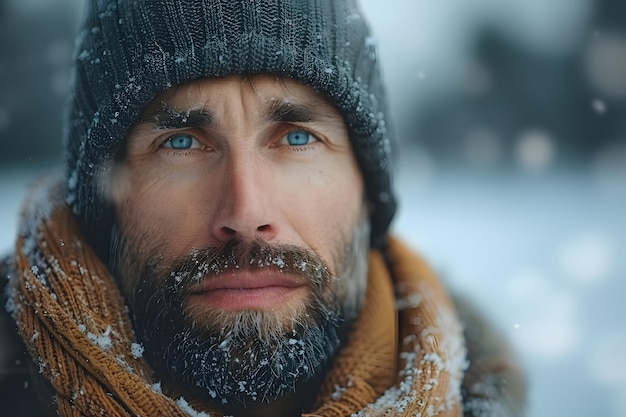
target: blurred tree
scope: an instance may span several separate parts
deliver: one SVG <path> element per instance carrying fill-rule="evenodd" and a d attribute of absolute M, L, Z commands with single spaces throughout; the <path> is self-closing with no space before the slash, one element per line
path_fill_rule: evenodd
<path fill-rule="evenodd" d="M 467 65 L 462 89 L 432 102 L 412 121 L 410 137 L 415 137 L 440 162 L 463 166 L 477 166 L 497 169 L 522 164 L 523 168 L 547 167 L 552 164 L 584 166 L 592 162 L 595 155 L 607 145 L 626 136 L 626 49 L 626 40 L 612 42 L 618 45 L 608 49 L 603 40 L 605 26 L 624 28 L 626 21 L 623 17 L 626 2 L 597 2 L 586 31 L 577 48 L 559 55 L 553 55 L 530 49 L 497 29 L 486 27 L 476 35 L 471 61 Z M 610 94 L 597 88 L 597 78 L 611 76 L 615 92 L 619 83 L 624 83 L 624 94 Z M 600 43 L 601 52 L 592 53 L 595 43 Z M 621 71 L 615 69 L 615 62 L 622 62 Z M 595 74 L 589 67 L 596 68 Z"/>
<path fill-rule="evenodd" d="M 69 85 L 72 38 L 74 33 L 75 11 L 69 2 L 53 1 L 53 5 L 39 7 L 35 5 L 28 7 L 23 4 L 15 8 L 16 3 L 3 1 L 0 7 L 0 140 L 2 147 L 0 154 L 0 163 L 4 164 L 51 159 L 60 159 L 61 149 L 62 112 Z"/>

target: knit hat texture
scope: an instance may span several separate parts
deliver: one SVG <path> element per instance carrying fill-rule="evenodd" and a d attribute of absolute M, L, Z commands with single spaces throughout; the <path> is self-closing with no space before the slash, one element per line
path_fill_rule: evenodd
<path fill-rule="evenodd" d="M 113 211 L 105 195 L 105 177 L 130 130 L 147 104 L 163 91 L 173 86 L 200 78 L 244 74 L 270 73 L 294 79 L 320 91 L 344 117 L 356 157 L 364 179 L 368 199 L 371 205 L 372 245 L 377 246 L 382 242 L 395 211 L 395 200 L 391 185 L 391 143 L 387 127 L 385 95 L 377 61 L 376 44 L 355 0 L 93 0 L 85 3 L 85 17 L 77 39 L 72 92 L 66 114 L 65 133 L 68 203 L 79 217 L 88 236 L 102 241 L 111 231 Z"/>

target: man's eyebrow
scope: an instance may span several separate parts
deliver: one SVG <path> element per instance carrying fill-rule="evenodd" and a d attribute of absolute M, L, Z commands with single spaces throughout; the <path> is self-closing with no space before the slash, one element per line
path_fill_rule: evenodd
<path fill-rule="evenodd" d="M 317 121 L 323 119 L 327 119 L 330 115 L 328 113 L 312 103 L 301 104 L 297 103 L 292 103 L 286 100 L 272 100 L 265 113 L 265 118 L 267 121 L 280 122 L 303 123 Z"/>
<path fill-rule="evenodd" d="M 144 124 L 152 124 L 158 129 L 170 129 L 195 128 L 212 127 L 215 123 L 215 119 L 213 114 L 205 108 L 197 108 L 185 110 L 175 110 L 171 109 L 163 102 L 160 107 L 148 112 L 141 118 L 140 123 Z"/>

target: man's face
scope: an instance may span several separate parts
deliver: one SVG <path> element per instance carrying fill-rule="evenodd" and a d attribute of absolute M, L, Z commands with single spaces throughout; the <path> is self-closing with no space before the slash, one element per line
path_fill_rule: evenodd
<path fill-rule="evenodd" d="M 112 171 L 110 194 L 116 208 L 117 224 L 112 245 L 112 268 L 134 315 L 137 337 L 145 345 L 147 358 L 158 373 L 182 386 L 200 388 L 215 402 L 270 401 L 293 389 L 297 383 L 319 376 L 338 347 L 346 327 L 355 319 L 366 287 L 366 255 L 369 239 L 369 226 L 364 206 L 363 184 L 342 116 L 314 90 L 291 80 L 268 76 L 232 77 L 197 81 L 170 89 L 147 107 L 139 123 L 130 131 L 122 160 Z"/>

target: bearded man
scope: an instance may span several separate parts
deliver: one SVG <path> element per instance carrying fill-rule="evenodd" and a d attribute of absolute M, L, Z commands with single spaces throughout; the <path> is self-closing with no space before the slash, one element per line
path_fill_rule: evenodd
<path fill-rule="evenodd" d="M 6 261 L 6 306 L 36 374 L 32 380 L 41 401 L 33 410 L 66 416 L 140 416 L 225 415 L 244 416 L 476 416 L 519 415 L 523 407 L 519 394 L 522 380 L 505 347 L 463 305 L 456 307 L 426 264 L 387 232 L 396 207 L 391 178 L 391 146 L 377 52 L 365 20 L 353 0 L 113 0 L 87 2 L 84 22 L 78 35 L 73 86 L 66 119 L 66 168 L 61 180 L 53 176 L 39 184 L 26 202 L 14 256 Z"/>

